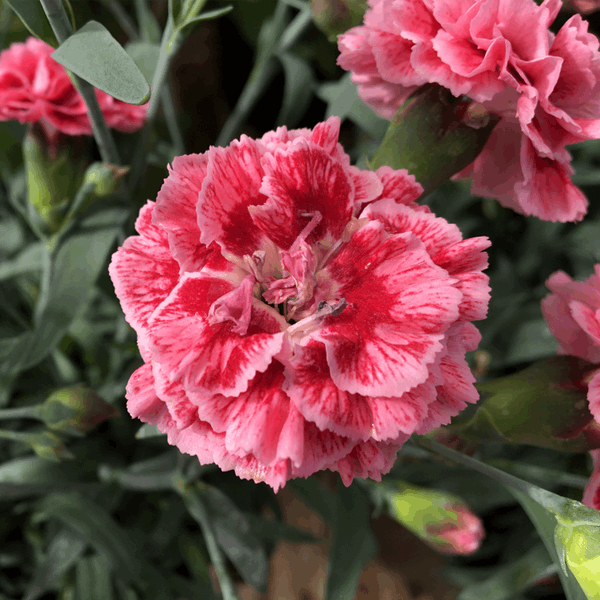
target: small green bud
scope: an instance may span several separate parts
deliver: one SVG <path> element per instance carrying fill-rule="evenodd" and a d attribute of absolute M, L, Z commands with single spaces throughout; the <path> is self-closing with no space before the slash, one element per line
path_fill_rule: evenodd
<path fill-rule="evenodd" d="M 45 422 L 48 427 L 54 430 L 79 436 L 89 431 L 105 420 L 119 415 L 119 411 L 92 390 L 83 386 L 76 386 L 61 389 L 50 395 L 44 403 L 37 408 L 35 416 Z"/>

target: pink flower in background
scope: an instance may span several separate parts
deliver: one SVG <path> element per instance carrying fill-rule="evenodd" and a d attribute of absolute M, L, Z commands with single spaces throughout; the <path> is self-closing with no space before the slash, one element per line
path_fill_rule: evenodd
<path fill-rule="evenodd" d="M 340 119 L 333 117 L 313 129 L 287 130 L 284 126 L 256 140 L 243 136 L 226 148 L 211 147 L 205 154 L 176 157 L 156 200 L 142 208 L 135 227 L 140 235 L 129 238 L 113 257 L 109 271 L 126 317 L 137 333 L 144 364 L 132 375 L 126 391 L 131 415 L 158 426 L 179 449 L 245 478 L 264 481 L 277 490 L 290 478 L 305 477 L 323 468 L 338 471 L 347 485 L 356 477 L 378 478 L 390 470 L 398 450 L 411 434 L 430 432 L 478 398 L 464 353 L 475 349 L 481 336 L 471 322 L 485 317 L 488 301 L 486 238 L 463 239 L 459 229 L 413 202 L 423 190 L 408 173 L 383 167 L 374 172 L 353 167 L 338 140 Z"/>
<path fill-rule="evenodd" d="M 427 524 L 425 528 L 427 535 L 426 541 L 437 550 L 446 554 L 455 555 L 468 555 L 474 553 L 480 546 L 485 536 L 485 530 L 481 520 L 466 504 L 457 504 L 444 507 L 452 518 L 446 518 L 442 522 L 434 524 Z"/>
<path fill-rule="evenodd" d="M 597 11 L 600 7 L 600 0 L 571 0 L 569 4 L 571 5 L 573 9 L 582 14 L 588 14 Z"/>
<path fill-rule="evenodd" d="M 563 4 L 558 0 L 546 0 L 539 6 L 532 0 L 370 0 L 363 26 L 354 28 L 339 37 L 340 65 L 351 72 L 361 98 L 383 117 L 390 119 L 407 96 L 424 83 L 436 83 L 449 89 L 455 96 L 466 95 L 487 110 L 503 117 L 492 134 L 480 156 L 460 175 L 473 177 L 473 193 L 497 198 L 504 205 L 524 214 L 560 222 L 580 220 L 586 212 L 587 200 L 570 179 L 572 171 L 566 145 L 600 137 L 600 57 L 598 39 L 587 32 L 587 25 L 578 14 L 568 20 L 555 37 L 548 29 Z"/>
<path fill-rule="evenodd" d="M 14 43 L 0 54 L 0 120 L 18 119 L 21 123 L 30 122 L 40 122 L 51 142 L 59 132 L 71 135 L 92 134 L 92 129 L 84 101 L 72 83 L 64 67 L 51 58 L 53 48 L 37 38 L 31 37 L 23 43 Z M 147 105 L 131 105 L 115 99 L 100 90 L 96 90 L 96 96 L 108 126 L 126 132 L 131 132 L 140 128 L 145 120 Z"/>
<path fill-rule="evenodd" d="M 595 273 L 583 282 L 574 281 L 562 271 L 557 271 L 547 280 L 546 285 L 552 292 L 542 300 L 541 306 L 543 315 L 551 332 L 559 343 L 559 353 L 573 355 L 593 363 L 600 363 L 600 264 L 596 264 Z M 590 374 L 587 380 L 589 408 L 596 421 L 600 424 L 600 368 Z"/>
<path fill-rule="evenodd" d="M 600 510 L 600 449 L 590 451 L 593 460 L 594 470 L 586 487 L 583 494 L 582 503 L 590 507 Z"/>

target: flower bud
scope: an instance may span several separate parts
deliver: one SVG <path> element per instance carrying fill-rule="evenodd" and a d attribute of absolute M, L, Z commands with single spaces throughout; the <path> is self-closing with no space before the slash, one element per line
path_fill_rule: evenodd
<path fill-rule="evenodd" d="M 35 416 L 45 422 L 47 426 L 53 430 L 68 433 L 72 435 L 81 435 L 89 431 L 105 420 L 119 415 L 119 411 L 92 390 L 83 386 L 75 386 L 61 389 L 50 395 L 44 403 L 37 408 Z"/>
<path fill-rule="evenodd" d="M 478 549 L 485 535 L 484 529 L 481 521 L 462 500 L 446 492 L 424 489 L 397 481 L 396 492 L 389 488 L 387 493 L 391 516 L 418 536 L 434 549 L 447 554 L 462 555 L 471 554 Z"/>

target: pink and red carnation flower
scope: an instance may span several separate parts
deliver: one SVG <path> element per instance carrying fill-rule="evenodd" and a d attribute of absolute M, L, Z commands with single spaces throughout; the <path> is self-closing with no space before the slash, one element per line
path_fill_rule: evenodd
<path fill-rule="evenodd" d="M 31 37 L 23 43 L 14 43 L 0 54 L 0 120 L 18 120 L 22 123 L 29 122 L 39 122 L 43 127 L 51 143 L 59 132 L 70 135 L 92 135 L 92 130 L 85 103 L 79 93 L 73 85 L 64 67 L 51 58 L 53 48 L 41 40 Z M 100 90 L 95 90 L 98 102 L 108 126 L 124 132 L 133 132 L 142 126 L 146 117 L 147 105 L 132 105 L 115 99 Z"/>
<path fill-rule="evenodd" d="M 370 0 L 363 26 L 353 28 L 339 37 L 340 65 L 351 72 L 361 98 L 383 117 L 390 119 L 402 103 L 417 87 L 427 83 L 436 83 L 447 88 L 456 96 L 467 95 L 486 109 L 502 117 L 479 157 L 460 175 L 473 177 L 473 193 L 498 198 L 503 205 L 525 214 L 560 222 L 580 220 L 586 212 L 587 200 L 570 179 L 572 171 L 566 145 L 600 137 L 600 57 L 598 39 L 587 32 L 587 25 L 578 14 L 569 19 L 555 36 L 548 29 L 562 5 L 561 0 L 546 0 L 538 7 L 533 0 Z"/>
<path fill-rule="evenodd" d="M 126 317 L 137 333 L 144 364 L 132 376 L 126 390 L 130 415 L 158 426 L 179 449 L 249 479 L 266 482 L 277 491 L 289 478 L 306 477 L 322 468 L 338 471 L 347 485 L 356 477 L 377 479 L 390 470 L 398 450 L 412 433 L 427 433 L 479 398 L 464 353 L 476 349 L 481 335 L 470 321 L 485 318 L 489 296 L 488 278 L 481 272 L 487 265 L 488 238 L 462 239 L 459 229 L 414 202 L 423 189 L 406 171 L 382 167 L 375 172 L 355 168 L 338 142 L 340 119 L 334 117 L 310 130 L 280 128 L 256 140 L 243 136 L 226 147 L 176 158 L 156 200 L 143 207 L 135 225 L 139 235 L 128 238 L 113 257 L 109 270 Z"/>
<path fill-rule="evenodd" d="M 557 271 L 547 280 L 546 285 L 552 292 L 542 300 L 541 308 L 548 327 L 559 343 L 559 353 L 575 356 L 599 365 L 598 369 L 591 372 L 586 382 L 588 390 L 587 395 L 590 411 L 598 424 L 600 421 L 600 264 L 596 264 L 594 274 L 582 282 L 574 281 L 562 271 Z M 600 509 L 600 450 L 593 450 L 595 471 L 585 492 L 583 502 L 588 505 Z"/>

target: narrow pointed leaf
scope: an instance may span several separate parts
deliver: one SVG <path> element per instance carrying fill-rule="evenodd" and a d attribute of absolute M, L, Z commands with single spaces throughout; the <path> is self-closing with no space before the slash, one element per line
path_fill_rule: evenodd
<path fill-rule="evenodd" d="M 144 76 L 133 60 L 104 26 L 95 21 L 90 21 L 84 26 L 63 42 L 57 50 L 52 54 L 52 58 L 77 75 L 94 86 L 119 100 L 132 104 L 143 104 L 150 99 L 150 88 Z"/>
<path fill-rule="evenodd" d="M 58 44 L 56 38 L 39 0 L 6 0 L 8 5 L 13 9 L 30 33 L 55 48 Z"/>
<path fill-rule="evenodd" d="M 369 525 L 369 505 L 367 497 L 356 485 L 346 488 L 339 484 L 335 494 L 337 500 L 333 530 L 333 541 L 329 561 L 329 566 L 326 591 L 326 598 L 333 600 L 351 600 L 355 595 L 360 574 L 366 562 L 375 556 L 378 550 L 378 543 Z"/>

